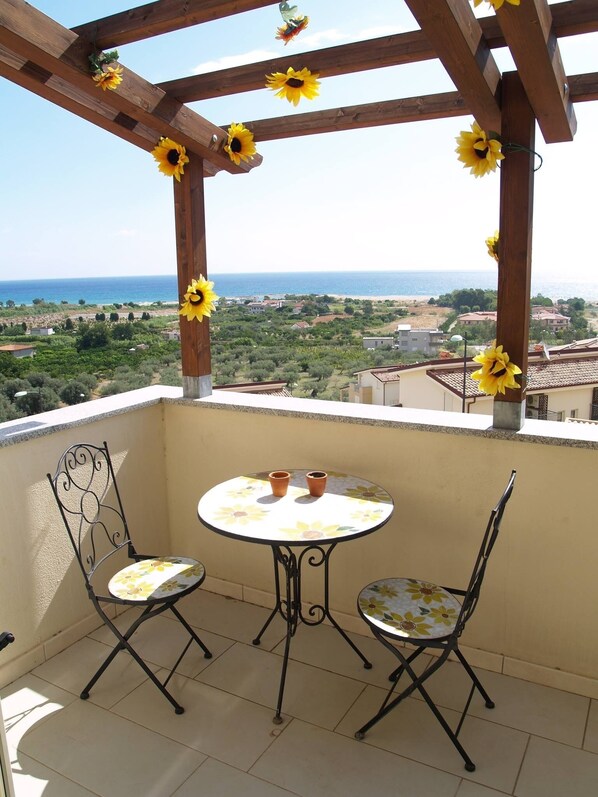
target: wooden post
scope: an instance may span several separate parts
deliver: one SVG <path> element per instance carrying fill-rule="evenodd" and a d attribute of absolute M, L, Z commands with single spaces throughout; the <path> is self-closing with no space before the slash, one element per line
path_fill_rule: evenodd
<path fill-rule="evenodd" d="M 205 216 L 203 170 L 203 159 L 191 154 L 190 162 L 185 166 L 185 173 L 181 177 L 180 183 L 173 179 L 174 193 L 178 288 L 180 303 L 193 277 L 197 279 L 201 275 L 207 278 L 207 263 L 205 229 Z M 209 319 L 204 317 L 202 323 L 180 316 L 181 351 L 182 357 L 183 395 L 188 398 L 200 398 L 212 394 L 210 341 L 209 334 Z"/>
<path fill-rule="evenodd" d="M 523 387 L 516 390 L 507 390 L 504 396 L 497 393 L 493 407 L 493 424 L 495 428 L 519 430 L 525 420 L 525 395 L 528 354 L 531 278 L 531 246 L 533 221 L 534 155 L 526 151 L 513 151 L 506 147 L 503 151 L 505 158 L 501 163 L 497 325 L 497 342 L 509 354 L 510 360 L 519 366 L 523 373 L 517 379 Z M 501 137 L 503 144 L 513 143 L 531 150 L 535 149 L 535 117 L 517 72 L 503 74 L 502 87 L 502 118 Z"/>

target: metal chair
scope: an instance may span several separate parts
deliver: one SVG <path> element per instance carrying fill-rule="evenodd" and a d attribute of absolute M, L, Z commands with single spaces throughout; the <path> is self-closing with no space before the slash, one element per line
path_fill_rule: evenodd
<path fill-rule="evenodd" d="M 408 578 L 388 578 L 376 581 L 365 587 L 358 596 L 358 611 L 376 638 L 399 659 L 400 665 L 389 677 L 392 685 L 378 712 L 354 734 L 356 739 L 363 739 L 367 731 L 416 690 L 420 693 L 462 757 L 467 771 L 474 771 L 476 767 L 457 738 L 476 688 L 490 710 L 494 704 L 459 648 L 459 639 L 478 602 L 488 560 L 497 538 L 504 511 L 514 486 L 516 471 L 512 471 L 507 485 L 497 505 L 491 512 L 467 590 L 444 587 L 425 581 Z M 447 660 L 451 653 L 455 654 L 473 682 L 456 730 L 452 730 L 423 685 Z M 427 649 L 436 649 L 438 653 L 419 676 L 412 667 L 412 662 Z M 412 681 L 399 695 L 392 697 L 401 676 L 405 671 Z M 415 647 L 414 651 L 396 646 L 397 641 Z"/>
<path fill-rule="evenodd" d="M 87 593 L 99 615 L 118 640 L 117 644 L 80 694 L 81 699 L 87 699 L 92 688 L 119 652 L 126 649 L 174 708 L 178 715 L 185 710 L 165 687 L 194 640 L 208 659 L 211 653 L 177 609 L 176 603 L 201 585 L 205 578 L 205 570 L 202 563 L 192 558 L 167 556 L 158 557 L 138 554 L 131 539 L 107 444 L 100 446 L 83 443 L 70 446 L 61 457 L 54 475 L 47 474 L 50 483 L 85 581 Z M 167 610 L 171 611 L 189 633 L 189 639 L 164 682 L 160 681 L 128 641 L 142 624 Z M 106 612 L 109 604 L 142 608 L 142 612 L 123 634 Z M 133 563 L 122 568 L 128 557 Z"/>

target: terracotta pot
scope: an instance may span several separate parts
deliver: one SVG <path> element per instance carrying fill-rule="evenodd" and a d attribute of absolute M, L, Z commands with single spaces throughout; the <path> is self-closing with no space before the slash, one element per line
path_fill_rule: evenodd
<path fill-rule="evenodd" d="M 309 493 L 314 497 L 321 497 L 325 491 L 327 479 L 327 473 L 323 471 L 312 471 L 307 473 L 306 477 Z"/>
<path fill-rule="evenodd" d="M 282 497 L 286 495 L 290 480 L 290 473 L 286 471 L 273 471 L 268 475 L 273 495 L 276 497 Z"/>

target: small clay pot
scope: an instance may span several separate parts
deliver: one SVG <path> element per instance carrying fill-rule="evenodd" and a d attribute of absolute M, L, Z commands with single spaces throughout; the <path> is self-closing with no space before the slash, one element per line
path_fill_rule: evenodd
<path fill-rule="evenodd" d="M 281 497 L 286 496 L 290 480 L 290 473 L 286 471 L 273 471 L 268 475 L 273 495 L 276 497 Z"/>
<path fill-rule="evenodd" d="M 325 491 L 327 479 L 327 473 L 323 471 L 312 471 L 306 474 L 307 485 L 310 495 L 314 497 L 321 497 Z"/>

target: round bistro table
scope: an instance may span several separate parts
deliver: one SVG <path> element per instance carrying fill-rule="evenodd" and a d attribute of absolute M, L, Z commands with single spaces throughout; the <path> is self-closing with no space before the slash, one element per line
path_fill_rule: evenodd
<path fill-rule="evenodd" d="M 292 477 L 285 497 L 273 497 L 267 471 L 240 476 L 216 485 L 203 495 L 198 504 L 198 517 L 205 526 L 219 534 L 247 542 L 268 545 L 272 549 L 276 598 L 276 605 L 252 644 L 259 645 L 263 634 L 276 615 L 280 613 L 286 624 L 286 638 L 276 711 L 274 722 L 282 722 L 281 713 L 291 640 L 300 622 L 310 626 L 318 625 L 327 619 L 362 660 L 364 667 L 371 668 L 370 663 L 331 615 L 329 605 L 329 566 L 331 553 L 338 544 L 370 534 L 385 525 L 391 517 L 394 508 L 391 496 L 381 487 L 365 479 L 345 473 L 329 471 L 325 493 L 316 499 L 308 493 L 305 477 L 309 470 L 288 469 Z M 302 607 L 302 571 L 304 566 L 323 568 L 323 603 L 311 605 L 306 614 Z"/>

